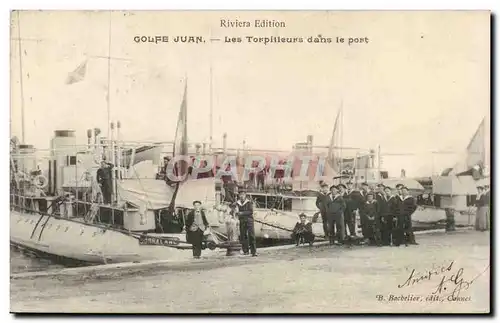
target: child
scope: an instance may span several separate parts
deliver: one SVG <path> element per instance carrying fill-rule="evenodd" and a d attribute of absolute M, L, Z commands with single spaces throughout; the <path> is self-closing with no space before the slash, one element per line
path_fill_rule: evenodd
<path fill-rule="evenodd" d="M 365 213 L 367 222 L 367 231 L 369 239 L 371 244 L 375 244 L 380 247 L 382 244 L 380 226 L 381 221 L 380 217 L 379 206 L 377 202 L 374 198 L 374 194 L 370 192 L 366 195 L 367 197 L 367 201 L 364 208 Z"/>
<path fill-rule="evenodd" d="M 307 222 L 306 214 L 302 213 L 299 216 L 301 221 L 297 222 L 292 234 L 292 240 L 296 241 L 295 242 L 298 247 L 301 241 L 302 241 L 311 245 L 313 244 L 315 237 L 312 231 L 312 223 L 308 221 Z"/>

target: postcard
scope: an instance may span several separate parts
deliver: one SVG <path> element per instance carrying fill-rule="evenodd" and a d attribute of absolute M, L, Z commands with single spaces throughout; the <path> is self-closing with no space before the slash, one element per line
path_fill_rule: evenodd
<path fill-rule="evenodd" d="M 11 313 L 207 313 L 320 313 L 324 314 L 417 313 L 466 313 L 487 314 L 491 312 L 490 109 L 491 13 L 487 11 L 11 11 L 10 66 L 10 253 Z"/>

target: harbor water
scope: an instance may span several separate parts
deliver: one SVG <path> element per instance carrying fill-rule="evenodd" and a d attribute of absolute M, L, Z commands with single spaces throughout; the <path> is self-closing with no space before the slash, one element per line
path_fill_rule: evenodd
<path fill-rule="evenodd" d="M 65 266 L 57 264 L 52 261 L 48 259 L 41 258 L 28 251 L 22 250 L 16 247 L 10 246 L 10 268 L 11 274 L 17 273 L 38 271 L 42 271 L 54 269 L 64 268 Z"/>

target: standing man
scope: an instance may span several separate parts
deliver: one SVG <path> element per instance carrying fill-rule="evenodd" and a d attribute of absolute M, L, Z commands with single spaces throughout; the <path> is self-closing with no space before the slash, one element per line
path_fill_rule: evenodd
<path fill-rule="evenodd" d="M 238 195 L 239 197 L 235 207 L 235 215 L 239 217 L 240 240 L 244 254 L 248 256 L 250 248 L 250 251 L 253 257 L 257 256 L 256 249 L 256 243 L 254 227 L 253 208 L 253 202 L 246 197 L 246 193 L 243 189 L 240 190 Z"/>
<path fill-rule="evenodd" d="M 259 170 L 257 174 L 257 189 L 259 189 L 263 191 L 265 187 L 265 177 L 267 176 L 265 168 Z"/>
<path fill-rule="evenodd" d="M 367 202 L 366 200 L 364 211 L 366 215 L 367 230 L 370 244 L 380 246 L 382 245 L 381 237 L 380 222 L 381 224 L 380 215 L 380 208 L 378 202 L 375 200 L 374 193 L 370 192 L 367 195 Z"/>
<path fill-rule="evenodd" d="M 194 201 L 193 203 L 194 209 L 188 213 L 186 220 L 186 230 L 187 242 L 192 244 L 193 256 L 195 259 L 199 259 L 201 255 L 202 248 L 202 244 L 205 231 L 209 228 L 209 224 L 206 218 L 205 214 L 201 208 L 201 201 Z"/>
<path fill-rule="evenodd" d="M 400 218 L 402 199 L 401 201 L 401 196 L 397 194 L 397 189 L 395 194 L 391 191 L 390 196 L 388 199 L 388 210 L 392 219 L 392 230 L 391 239 L 393 246 L 399 246 L 400 244 L 399 235 L 400 237 Z"/>
<path fill-rule="evenodd" d="M 316 201 L 316 205 L 320 212 L 320 213 L 322 220 L 323 228 L 325 236 L 325 238 L 328 238 L 329 231 L 327 218 L 326 215 L 326 208 L 328 201 L 329 197 L 328 186 L 327 184 L 323 182 L 320 187 L 320 191 L 318 193 Z"/>
<path fill-rule="evenodd" d="M 326 210 L 329 233 L 330 245 L 335 244 L 340 245 L 344 243 L 345 237 L 345 232 L 344 213 L 346 208 L 346 204 L 344 200 L 340 194 L 337 186 L 333 185 L 330 188 L 331 193 L 328 197 L 327 201 Z"/>
<path fill-rule="evenodd" d="M 364 210 L 366 203 L 367 199 L 367 195 L 369 192 L 369 187 L 368 183 L 364 182 L 361 184 L 360 199 L 360 208 L 359 210 L 361 226 L 362 230 L 363 240 L 364 243 L 368 243 L 370 237 L 369 230 L 367 222 L 367 218 L 366 214 Z"/>
<path fill-rule="evenodd" d="M 381 239 L 382 245 L 390 245 L 389 230 L 387 223 L 388 205 L 388 197 L 385 192 L 385 186 L 382 184 L 378 184 L 377 187 L 376 200 L 378 205 L 379 211 L 379 215 L 380 223 L 378 223 L 380 230 Z"/>
<path fill-rule="evenodd" d="M 351 237 L 356 237 L 356 215 L 360 213 L 363 207 L 364 199 L 360 192 L 353 187 L 353 183 L 349 181 L 347 184 L 347 192 L 346 197 L 347 195 L 346 204 L 347 208 L 346 209 L 346 214 L 350 215 L 352 223 L 349 227 Z M 352 232 L 351 230 L 352 227 Z"/>
<path fill-rule="evenodd" d="M 355 212 L 356 208 L 354 204 L 357 201 L 354 201 L 355 197 L 352 188 L 352 183 L 348 181 L 348 185 L 351 189 L 350 192 L 344 184 L 339 184 L 340 193 L 346 204 L 346 208 L 344 214 L 344 222 L 345 222 L 344 226 L 346 229 L 346 238 L 347 236 L 347 229 L 349 229 L 349 237 L 353 238 L 356 236 L 355 225 Z"/>
<path fill-rule="evenodd" d="M 396 200 L 392 200 L 396 197 L 392 193 L 391 187 L 385 187 L 384 190 L 385 201 L 385 206 L 384 223 L 384 232 L 386 236 L 382 235 L 382 239 L 383 245 L 390 245 L 393 240 L 394 221 L 394 213 L 395 211 L 393 203 Z"/>
<path fill-rule="evenodd" d="M 416 201 L 409 193 L 408 187 L 402 186 L 401 189 L 401 203 L 400 212 L 398 220 L 398 231 L 399 241 L 398 245 L 403 241 L 406 247 L 409 244 L 417 245 L 414 234 L 413 230 L 412 225 L 411 215 L 415 212 L 417 208 Z"/>
<path fill-rule="evenodd" d="M 111 204 L 112 200 L 113 189 L 112 184 L 112 172 L 114 165 L 106 162 L 106 158 L 101 161 L 101 167 L 97 171 L 96 178 L 101 190 L 103 198 L 105 204 Z"/>

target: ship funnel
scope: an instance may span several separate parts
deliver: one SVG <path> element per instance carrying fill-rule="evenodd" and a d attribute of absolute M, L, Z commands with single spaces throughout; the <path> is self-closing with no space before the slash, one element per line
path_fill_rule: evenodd
<path fill-rule="evenodd" d="M 17 164 L 18 170 L 24 173 L 24 174 L 28 174 L 32 171 L 36 170 L 37 169 L 37 165 L 35 155 L 36 150 L 33 145 L 25 144 L 20 144 L 18 150 L 19 148 L 19 154 L 18 158 L 15 158 L 18 160 Z"/>
<path fill-rule="evenodd" d="M 307 148 L 310 153 L 312 151 L 313 143 L 313 137 L 312 135 L 308 135 L 307 138 Z"/>
<path fill-rule="evenodd" d="M 64 182 L 64 168 L 72 165 L 76 165 L 77 161 L 76 155 L 77 151 L 75 131 L 73 130 L 55 130 L 53 140 L 52 138 L 51 145 L 52 164 L 50 168 L 54 171 L 50 174 L 54 177 L 51 182 L 55 184 L 55 192 L 59 191 L 62 187 Z"/>
<path fill-rule="evenodd" d="M 227 151 L 227 133 L 224 133 L 223 136 L 223 154 L 226 155 Z"/>

